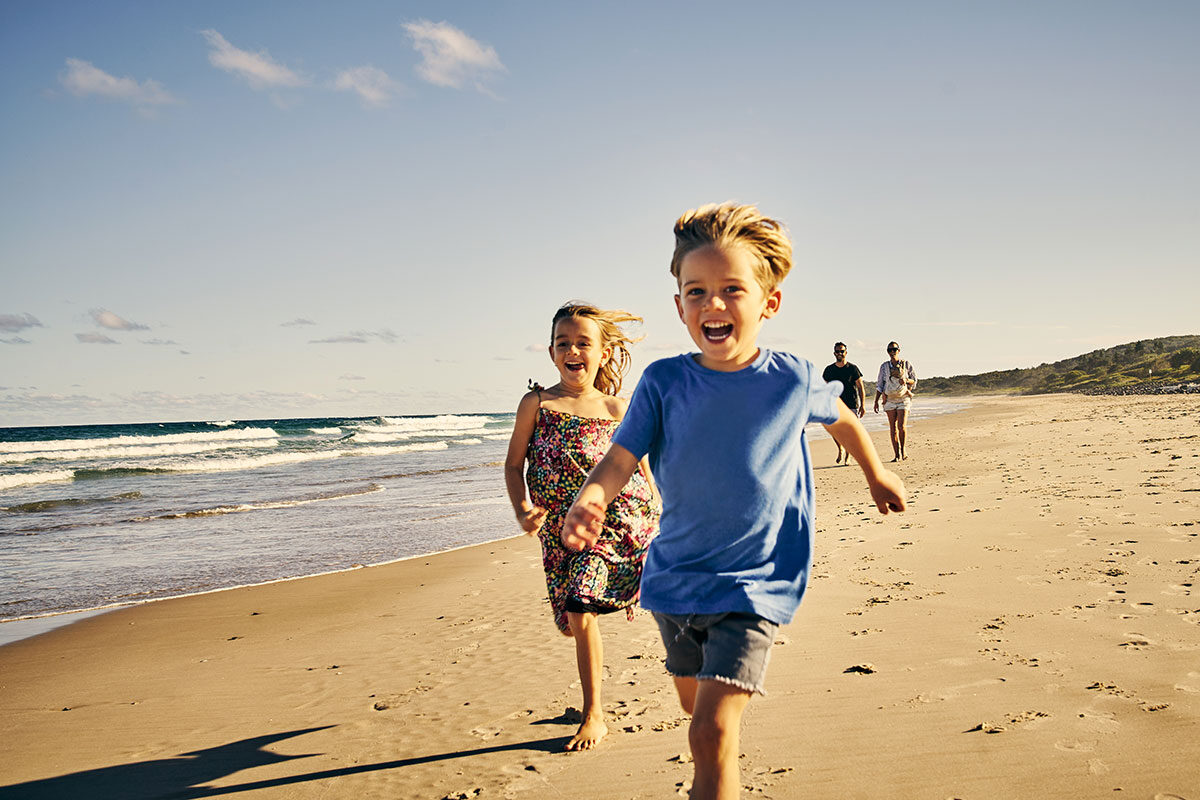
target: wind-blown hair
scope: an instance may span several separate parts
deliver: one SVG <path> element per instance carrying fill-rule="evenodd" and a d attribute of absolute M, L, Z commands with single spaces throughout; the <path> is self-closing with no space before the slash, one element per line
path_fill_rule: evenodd
<path fill-rule="evenodd" d="M 622 310 L 605 310 L 587 303 L 572 301 L 561 306 L 553 316 L 551 328 L 551 346 L 553 342 L 557 324 L 560 320 L 570 317 L 590 319 L 597 325 L 601 336 L 601 348 L 611 348 L 611 356 L 600 368 L 594 381 L 594 387 L 606 394 L 616 396 L 620 391 L 624 376 L 630 368 L 631 356 L 628 347 L 641 339 L 629 336 L 620 325 L 627 323 L 642 323 L 642 318 Z"/>
<path fill-rule="evenodd" d="M 676 244 L 670 267 L 671 274 L 679 281 L 682 261 L 689 253 L 707 246 L 713 246 L 723 249 L 740 247 L 755 259 L 755 275 L 766 294 L 774 291 L 792 268 L 792 244 L 782 223 L 765 216 L 753 205 L 740 205 L 728 202 L 721 204 L 709 204 L 688 211 L 679 217 L 674 226 Z"/>

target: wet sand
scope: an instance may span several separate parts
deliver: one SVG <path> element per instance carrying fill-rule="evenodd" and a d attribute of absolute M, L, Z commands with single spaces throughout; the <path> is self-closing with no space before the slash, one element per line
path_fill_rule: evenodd
<path fill-rule="evenodd" d="M 811 589 L 794 622 L 780 631 L 768 677 L 769 696 L 752 701 L 742 728 L 744 795 L 773 798 L 1200 798 L 1200 487 L 1200 397 L 1072 397 L 976 398 L 968 411 L 921 422 L 910 431 L 910 459 L 898 466 L 912 497 L 909 513 L 883 519 L 873 510 L 858 468 L 834 467 L 832 441 L 817 441 L 818 553 Z M 109 613 L 0 648 L 0 797 L 124 798 L 238 796 L 319 798 L 663 798 L 683 793 L 690 775 L 685 724 L 661 664 L 661 645 L 649 614 L 603 620 L 610 735 L 591 753 L 561 753 L 580 703 L 573 649 L 550 622 L 536 541 L 521 537 L 453 552 L 344 573 L 154 603 Z M 885 434 L 873 434 L 879 453 L 891 454 Z"/>

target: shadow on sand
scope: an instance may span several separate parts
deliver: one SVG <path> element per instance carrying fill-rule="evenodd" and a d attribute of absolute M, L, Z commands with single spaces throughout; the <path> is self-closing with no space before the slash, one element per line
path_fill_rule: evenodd
<path fill-rule="evenodd" d="M 264 750 L 266 746 L 283 740 L 332 727 L 323 726 L 250 738 L 212 748 L 185 753 L 177 757 L 112 766 L 0 787 L 0 799 L 32 798 L 47 800 L 88 798 L 94 800 L 181 800 L 210 797 L 282 786 L 490 753 L 528 750 L 542 752 L 559 752 L 567 738 L 560 737 L 443 753 L 306 773 L 227 786 L 209 787 L 203 785 L 225 776 L 256 767 L 316 756 L 321 754 L 283 755 Z"/>

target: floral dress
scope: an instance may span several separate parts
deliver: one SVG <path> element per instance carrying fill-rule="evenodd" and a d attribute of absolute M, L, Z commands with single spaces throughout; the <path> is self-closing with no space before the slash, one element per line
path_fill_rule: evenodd
<path fill-rule="evenodd" d="M 592 468 L 608 450 L 619 421 L 581 417 L 540 407 L 528 451 L 527 483 L 533 504 L 549 512 L 538 534 L 541 542 L 548 592 L 555 623 L 562 632 L 570 633 L 567 610 L 605 613 L 625 608 L 630 619 L 640 591 L 640 580 L 647 547 L 658 529 L 660 511 L 641 469 L 636 470 L 625 488 L 608 506 L 601 536 L 593 547 L 579 553 L 563 546 L 560 536 L 565 515 Z"/>

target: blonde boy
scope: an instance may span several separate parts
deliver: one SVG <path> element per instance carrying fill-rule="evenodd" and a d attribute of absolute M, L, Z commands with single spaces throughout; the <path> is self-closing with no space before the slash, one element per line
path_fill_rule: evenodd
<path fill-rule="evenodd" d="M 643 574 L 641 605 L 653 611 L 667 650 L 666 667 L 673 677 L 682 706 L 692 717 L 688 735 L 694 761 L 692 799 L 735 798 L 740 793 L 739 740 L 741 716 L 753 693 L 764 693 L 763 683 L 776 627 L 790 622 L 804 592 L 812 561 L 814 495 L 811 464 L 803 426 L 810 421 L 820 421 L 859 463 L 880 513 L 905 510 L 903 482 L 884 467 L 855 415 L 840 401 L 841 384 L 823 382 L 808 360 L 756 346 L 761 323 L 777 314 L 781 300 L 780 284 L 791 268 L 791 243 L 779 223 L 762 215 L 754 206 L 708 205 L 685 213 L 675 224 L 676 246 L 670 269 L 678 284 L 677 310 L 699 352 L 656 361 L 645 370 L 608 454 L 595 466 L 570 509 L 561 532 L 566 547 L 585 549 L 596 540 L 606 509 L 647 453 L 664 502 L 660 534 L 651 546 Z"/>

